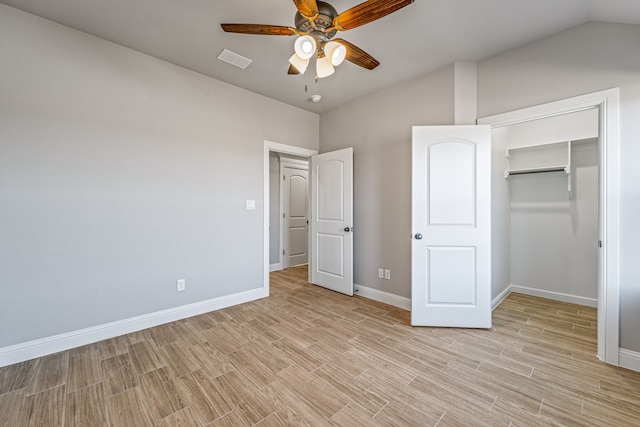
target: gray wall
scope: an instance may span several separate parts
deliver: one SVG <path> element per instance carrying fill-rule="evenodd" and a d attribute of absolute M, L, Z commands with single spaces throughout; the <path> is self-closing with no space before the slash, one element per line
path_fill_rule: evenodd
<path fill-rule="evenodd" d="M 640 147 L 637 142 L 640 138 L 640 55 L 640 26 L 597 23 L 588 23 L 478 63 L 478 116 L 483 117 L 619 86 L 621 90 L 621 205 L 622 245 L 620 269 L 621 277 L 621 347 L 640 352 L 640 333 L 636 325 L 640 324 L 640 262 L 640 228 L 634 224 L 640 213 Z M 321 152 L 351 146 L 355 148 L 355 279 L 357 283 L 406 297 L 410 296 L 410 135 L 412 125 L 453 124 L 453 72 L 450 68 L 404 83 L 321 115 L 320 136 Z M 392 281 L 379 280 L 376 274 L 378 267 L 393 268 Z"/>
<path fill-rule="evenodd" d="M 71 29 L 0 5 L 0 266 L 0 347 L 6 346 L 204 300 L 262 287 L 262 237 L 263 215 L 263 140 L 317 149 L 320 117 Z M 186 279 L 186 292 L 176 293 L 176 279 Z M 256 200 L 257 210 L 245 211 L 245 199 Z"/>
<path fill-rule="evenodd" d="M 484 61 L 478 63 L 478 115 L 483 117 L 614 87 L 620 87 L 621 101 L 621 155 L 620 168 L 621 190 L 621 250 L 620 267 L 621 293 L 621 347 L 634 351 L 640 351 L 640 332 L 637 327 L 640 322 L 640 262 L 640 228 L 636 223 L 640 215 L 640 149 L 640 68 L 640 26 L 602 23 L 588 23 Z"/>
<path fill-rule="evenodd" d="M 270 205 L 269 210 L 270 214 L 269 221 L 269 234 L 270 238 L 269 251 L 269 264 L 278 264 L 280 261 L 280 255 L 281 251 L 280 246 L 280 164 L 279 156 L 275 153 L 270 153 L 269 163 L 270 167 L 269 176 L 270 199 L 269 201 Z"/>
<path fill-rule="evenodd" d="M 425 76 L 402 83 L 321 115 L 320 139 L 322 152 L 348 147 L 354 147 L 354 281 L 358 284 L 405 297 L 410 297 L 411 291 L 411 132 L 414 125 L 441 125 L 453 123 L 453 92 L 454 88 L 453 65 Z M 378 279 L 378 268 L 391 269 L 391 280 Z"/>
<path fill-rule="evenodd" d="M 504 177 L 504 172 L 508 167 L 508 162 L 505 154 L 508 146 L 508 138 L 503 137 L 503 128 L 493 128 L 492 133 L 492 210 L 491 214 L 492 218 L 492 301 L 496 298 L 511 285 L 511 213 L 509 183 Z"/>
<path fill-rule="evenodd" d="M 511 284 L 521 286 L 593 299 L 597 299 L 598 233 L 599 202 L 598 197 L 598 152 L 597 141 L 592 140 L 573 144 L 572 153 L 572 198 L 568 197 L 566 173 L 560 172 L 515 176 L 509 178 L 511 215 L 510 224 L 510 234 Z"/>

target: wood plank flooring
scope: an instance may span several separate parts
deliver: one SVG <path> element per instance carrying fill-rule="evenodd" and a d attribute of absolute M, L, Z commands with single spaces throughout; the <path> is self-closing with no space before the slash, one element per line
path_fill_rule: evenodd
<path fill-rule="evenodd" d="M 517 294 L 510 295 L 494 313 L 494 328 L 487 330 L 410 327 L 407 311 L 358 297 L 350 298 L 306 283 L 305 266 L 271 274 L 271 297 L 10 366 L 0 369 L 0 426 L 371 426 L 640 426 L 640 374 L 604 364 L 596 359 L 596 310 Z"/>

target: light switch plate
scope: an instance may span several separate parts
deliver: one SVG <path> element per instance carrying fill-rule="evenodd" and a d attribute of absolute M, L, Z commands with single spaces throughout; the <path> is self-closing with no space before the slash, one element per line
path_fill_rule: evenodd
<path fill-rule="evenodd" d="M 246 210 L 255 210 L 256 208 L 256 201 L 254 200 L 246 200 Z"/>

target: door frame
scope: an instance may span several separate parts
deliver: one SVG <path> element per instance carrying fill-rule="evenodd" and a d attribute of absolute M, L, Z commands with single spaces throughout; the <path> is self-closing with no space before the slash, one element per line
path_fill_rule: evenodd
<path fill-rule="evenodd" d="M 270 199 L 270 191 L 269 185 L 270 181 L 269 152 L 292 155 L 300 157 L 309 158 L 314 155 L 319 154 L 317 150 L 308 149 L 279 143 L 266 140 L 264 140 L 263 145 L 263 242 L 263 288 L 265 297 L 269 295 L 269 275 L 270 271 L 269 256 L 269 242 L 270 236 L 269 231 L 270 217 L 269 213 Z M 311 268 L 311 257 L 309 252 L 309 265 Z"/>
<path fill-rule="evenodd" d="M 600 188 L 599 207 L 600 239 L 604 242 L 599 259 L 598 303 L 597 320 L 598 325 L 597 342 L 597 357 L 607 363 L 618 366 L 620 349 L 619 344 L 620 310 L 619 306 L 620 288 L 619 265 L 620 243 L 620 211 L 619 190 L 620 186 L 619 167 L 620 136 L 619 121 L 620 116 L 619 101 L 619 88 L 610 89 L 518 110 L 479 119 L 477 124 L 487 124 L 495 128 L 572 113 L 595 108 L 599 109 L 600 130 L 599 141 L 599 159 Z"/>

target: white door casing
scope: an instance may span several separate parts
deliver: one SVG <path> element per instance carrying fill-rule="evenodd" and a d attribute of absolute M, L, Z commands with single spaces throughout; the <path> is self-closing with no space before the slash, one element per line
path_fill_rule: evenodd
<path fill-rule="evenodd" d="M 491 154 L 489 126 L 426 126 L 413 128 L 412 157 L 412 326 L 437 326 L 483 328 L 491 328 Z"/>
<path fill-rule="evenodd" d="M 283 168 L 283 206 L 284 210 L 283 215 L 283 234 L 284 268 L 308 263 L 308 171 L 297 168 L 284 166 Z"/>
<path fill-rule="evenodd" d="M 353 148 L 349 148 L 317 155 L 311 158 L 310 216 L 311 239 L 310 282 L 329 289 L 349 295 L 353 295 Z"/>

